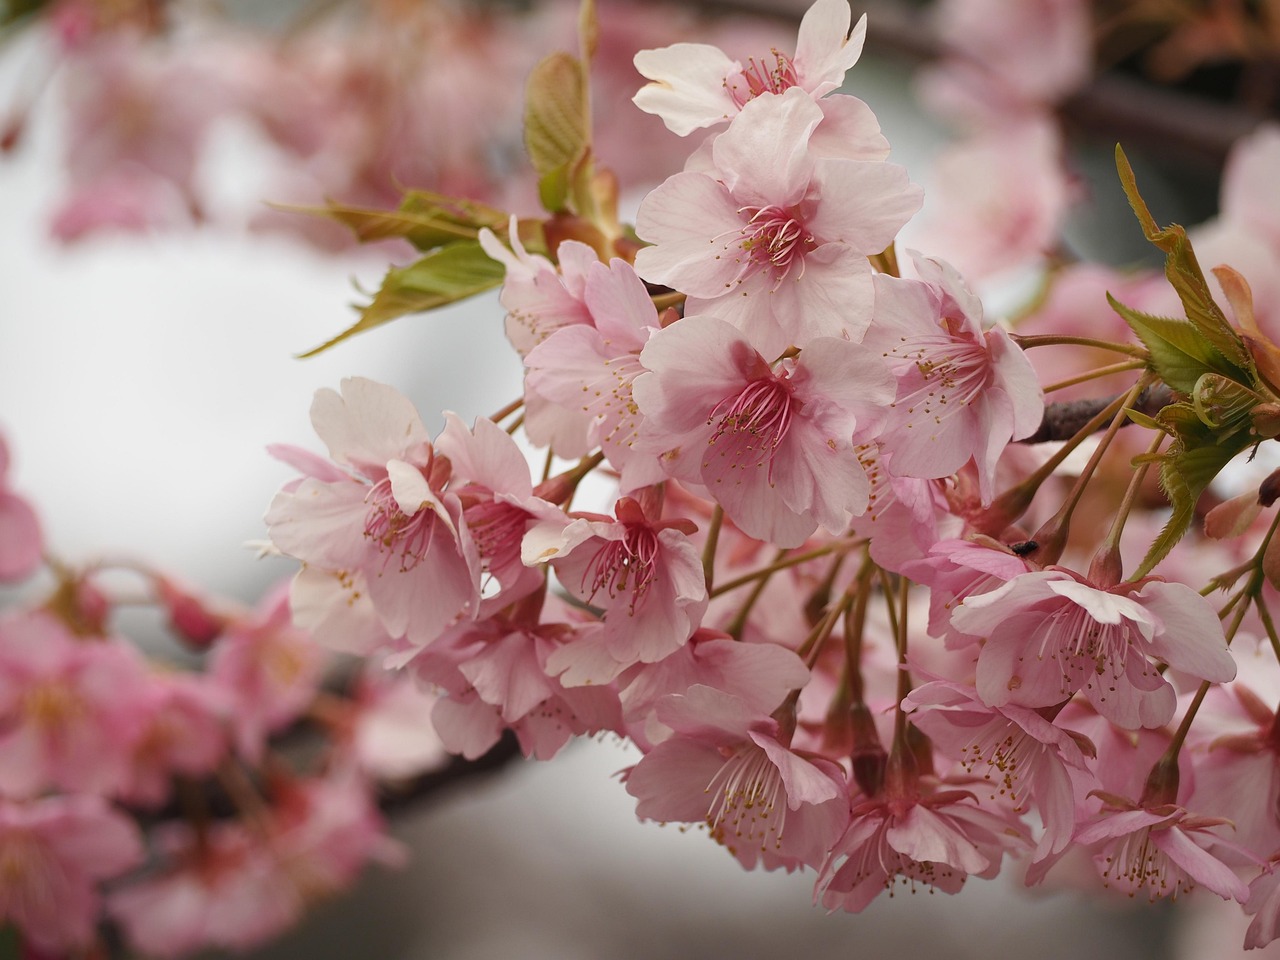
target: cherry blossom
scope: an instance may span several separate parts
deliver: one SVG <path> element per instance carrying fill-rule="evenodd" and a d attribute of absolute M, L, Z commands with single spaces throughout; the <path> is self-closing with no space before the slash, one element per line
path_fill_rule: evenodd
<path fill-rule="evenodd" d="M 698 627 L 707 605 L 706 578 L 696 551 L 688 539 L 693 527 L 691 521 L 653 521 L 638 500 L 623 496 L 616 505 L 616 523 L 604 517 L 563 518 L 538 524 L 526 535 L 522 549 L 527 563 L 551 563 L 563 587 L 575 598 L 603 609 L 604 629 L 602 637 L 611 657 L 621 665 L 659 661 L 682 646 Z"/>
<path fill-rule="evenodd" d="M 636 234 L 653 245 L 636 253 L 636 271 L 646 280 L 670 286 L 688 295 L 687 313 L 712 313 L 739 326 L 770 358 L 819 336 L 846 336 L 860 340 L 870 322 L 873 297 L 869 256 L 884 250 L 921 204 L 922 195 L 898 165 L 819 156 L 808 148 L 810 138 L 823 116 L 818 106 L 800 90 L 751 101 L 712 146 L 712 170 L 681 172 L 647 195 L 637 215 Z"/>
<path fill-rule="evenodd" d="M 7 482 L 10 463 L 8 448 L 4 436 L 0 433 L 0 583 L 21 581 L 37 570 L 42 559 L 43 539 L 39 521 L 35 512 L 25 499 L 11 490 Z"/>
<path fill-rule="evenodd" d="M 819 526 L 833 533 L 842 533 L 852 516 L 866 510 L 870 486 L 854 445 L 875 436 L 894 388 L 878 354 L 838 337 L 811 340 L 799 356 L 770 365 L 754 341 L 719 318 L 689 316 L 651 338 L 640 357 L 649 373 L 636 379 L 633 394 L 651 425 L 652 444 L 662 450 L 665 469 L 679 479 L 703 484 L 745 534 L 783 546 L 798 546 Z"/>
<path fill-rule="evenodd" d="M 977 691 L 984 703 L 996 707 L 1011 703 L 1031 707 L 1053 706 L 1080 689 L 1103 717 L 1126 729 L 1163 726 L 1172 718 L 1175 707 L 1174 689 L 1156 668 L 1153 657 L 1200 679 L 1221 683 L 1234 679 L 1236 669 L 1211 606 L 1192 589 L 1182 584 L 1150 580 L 1141 585 L 1124 584 L 1105 592 L 1065 569 L 1025 573 L 990 592 L 967 598 L 952 614 L 951 624 L 962 632 L 986 638 L 977 662 Z"/>
<path fill-rule="evenodd" d="M 883 275 L 875 276 L 876 320 L 863 343 L 884 353 L 897 381 L 897 390 L 880 439 L 881 449 L 888 454 L 887 469 L 897 475 L 929 479 L 948 477 L 971 460 L 976 464 L 982 501 L 989 502 L 993 495 L 996 463 L 1008 441 L 1028 436 L 1039 427 L 1044 410 L 1043 395 L 1033 369 L 1023 353 L 998 326 L 983 330 L 981 304 L 965 287 L 954 270 L 942 262 L 920 259 L 915 262 L 922 281 L 903 280 Z"/>
<path fill-rule="evenodd" d="M 94 940 L 101 901 L 94 882 L 119 876 L 142 860 L 142 846 L 138 829 L 126 816 L 110 807 L 100 796 L 83 794 L 70 796 L 51 796 L 25 803 L 0 797 L 0 923 L 13 923 L 34 948 L 56 955 L 88 948 Z"/>
<path fill-rule="evenodd" d="M 474 612 L 480 591 L 478 560 L 461 519 L 458 497 L 445 491 L 450 472 L 449 461 L 436 455 L 424 426 L 409 401 L 390 387 L 361 378 L 344 379 L 341 392 L 318 390 L 312 409 L 312 423 L 335 461 L 353 473 L 311 475 L 286 487 L 274 500 L 266 517 L 273 543 L 283 552 L 336 575 L 339 585 L 356 573 L 362 574 L 381 625 L 393 637 L 407 636 L 415 644 L 429 643 L 452 619 Z"/>
<path fill-rule="evenodd" d="M 659 49 L 640 51 L 634 58 L 636 69 L 650 81 L 632 99 L 641 110 L 660 116 L 670 130 L 682 136 L 733 118 L 747 103 L 766 94 L 779 95 L 795 87 L 818 99 L 842 85 L 845 72 L 859 60 L 866 34 L 865 13 L 850 31 L 851 14 L 847 0 L 818 0 L 804 14 L 799 30 L 794 58 L 772 49 L 768 58 L 750 59 L 745 67 L 715 47 L 706 44 L 680 43 Z"/>
<path fill-rule="evenodd" d="M 145 692 L 149 685 L 145 663 L 132 645 L 117 639 L 74 637 L 63 622 L 45 612 L 31 612 L 0 621 L 0 795 L 13 798 L 34 797 L 52 788 L 110 794 L 122 788 L 129 774 L 132 752 L 149 719 Z"/>
<path fill-rule="evenodd" d="M 1095 849 L 1094 860 L 1107 886 L 1114 886 L 1131 896 L 1145 893 L 1151 901 L 1167 897 L 1172 899 L 1201 885 L 1224 898 L 1234 899 L 1243 904 L 1250 898 L 1249 889 L 1228 866 L 1206 851 L 1205 844 L 1216 839 L 1209 831 L 1229 822 L 1218 818 L 1194 817 L 1178 805 L 1166 804 L 1147 807 L 1108 794 L 1104 811 L 1091 821 L 1080 826 L 1074 837 L 1076 843 Z"/>
<path fill-rule="evenodd" d="M 704 685 L 693 685 L 685 694 L 666 697 L 657 704 L 657 718 L 675 731 L 673 736 L 654 747 L 626 776 L 627 791 L 638 799 L 637 815 L 643 819 L 706 824 L 713 839 L 725 846 L 747 869 L 761 863 L 766 869 L 816 866 L 847 820 L 847 793 L 842 770 L 829 760 L 789 749 L 788 738 L 776 720 L 751 708 L 741 699 Z"/>

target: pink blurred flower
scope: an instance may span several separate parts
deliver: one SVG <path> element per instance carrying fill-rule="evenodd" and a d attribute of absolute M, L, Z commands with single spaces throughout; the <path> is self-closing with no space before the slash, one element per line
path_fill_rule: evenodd
<path fill-rule="evenodd" d="M 253 763 L 261 757 L 266 738 L 301 715 L 313 698 L 328 656 L 305 632 L 293 625 L 287 588 L 281 586 L 266 595 L 253 615 L 233 622 L 215 646 L 208 669 L 210 680 L 228 704 L 237 752 Z"/>
<path fill-rule="evenodd" d="M 60 620 L 45 612 L 31 612 L 0 622 L 0 796 L 29 798 L 53 787 L 72 792 L 111 793 L 120 789 L 128 778 L 133 748 L 148 719 L 147 700 L 151 680 L 144 662 L 133 646 L 114 638 L 75 638 Z"/>
<path fill-rule="evenodd" d="M 43 538 L 38 518 L 26 499 L 13 492 L 7 482 L 10 463 L 8 448 L 4 436 L 0 433 L 0 583 L 15 582 L 25 579 L 39 569 L 43 551 Z"/>
<path fill-rule="evenodd" d="M 135 824 L 96 795 L 51 796 L 26 803 L 16 803 L 0 797 L 0 923 L 13 923 L 34 948 L 57 955 L 86 948 L 93 942 L 101 904 L 95 882 L 115 878 L 139 862 L 142 856 L 141 838 Z"/>

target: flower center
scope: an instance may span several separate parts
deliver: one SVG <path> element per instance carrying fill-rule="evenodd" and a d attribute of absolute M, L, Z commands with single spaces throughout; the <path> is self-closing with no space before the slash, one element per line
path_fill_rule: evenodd
<path fill-rule="evenodd" d="M 815 244 L 814 236 L 806 230 L 803 223 L 792 210 L 775 205 L 761 206 L 744 206 L 737 211 L 746 219 L 741 231 L 741 247 L 747 254 L 746 272 L 762 269 L 774 270 L 776 283 L 781 284 L 798 261 L 803 276 L 804 252 Z"/>
<path fill-rule="evenodd" d="M 1195 884 L 1182 870 L 1172 863 L 1167 855 L 1151 841 L 1151 828 L 1145 828 L 1123 836 L 1115 850 L 1103 858 L 1102 877 L 1105 887 L 1114 883 L 1134 895 L 1145 888 L 1148 892 L 1150 903 L 1167 896 L 1174 900 L 1180 892 L 1190 892 Z"/>
<path fill-rule="evenodd" d="M 403 512 L 394 496 L 390 478 L 385 477 L 370 488 L 365 500 L 370 506 L 365 520 L 364 536 L 376 542 L 380 551 L 384 553 L 384 566 L 394 555 L 399 554 L 401 572 L 407 572 L 421 563 L 430 549 L 434 537 L 436 514 L 430 509 L 420 509 L 411 515 Z"/>
<path fill-rule="evenodd" d="M 607 541 L 584 570 L 582 587 L 585 591 L 588 576 L 591 586 L 588 602 L 601 590 L 605 590 L 611 599 L 630 593 L 629 613 L 633 615 L 656 577 L 659 546 L 657 534 L 647 525 L 628 524 L 623 538 Z"/>
<path fill-rule="evenodd" d="M 722 399 L 712 410 L 706 423 L 715 425 L 702 466 L 715 472 L 768 465 L 768 480 L 772 483 L 772 470 L 776 452 L 791 428 L 799 403 L 793 399 L 785 379 L 770 378 L 751 381 L 739 394 Z"/>
<path fill-rule="evenodd" d="M 749 58 L 747 65 L 740 73 L 727 78 L 724 82 L 726 89 L 738 108 L 763 93 L 781 94 L 791 87 L 800 85 L 792 59 L 773 47 L 770 52 L 774 64 L 768 65 L 768 58 Z"/>
<path fill-rule="evenodd" d="M 962 411 L 978 397 L 990 382 L 991 358 L 981 344 L 941 335 L 905 339 L 886 355 L 903 372 L 899 373 L 899 395 L 891 407 L 906 415 L 905 429 L 911 429 L 917 421 L 930 426 L 940 426 L 949 417 Z"/>
<path fill-rule="evenodd" d="M 507 568 L 519 562 L 520 547 L 530 513 L 510 503 L 493 499 L 479 501 L 465 508 L 463 515 L 487 572 Z"/>
<path fill-rule="evenodd" d="M 760 844 L 761 851 L 766 851 L 771 835 L 774 848 L 779 848 L 783 834 L 788 806 L 780 774 L 762 748 L 750 746 L 736 752 L 715 774 L 703 792 L 713 795 L 706 820 L 714 840 L 729 847 L 734 839 Z"/>

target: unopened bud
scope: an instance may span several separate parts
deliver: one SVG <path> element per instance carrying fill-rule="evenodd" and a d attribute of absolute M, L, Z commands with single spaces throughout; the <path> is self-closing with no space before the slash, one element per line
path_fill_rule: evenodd
<path fill-rule="evenodd" d="M 1280 436 L 1280 404 L 1265 402 L 1254 406 L 1250 412 L 1253 431 L 1256 435 L 1264 439 L 1272 439 Z"/>
<path fill-rule="evenodd" d="M 223 633 L 227 625 L 227 618 L 213 610 L 200 598 L 172 580 L 162 578 L 157 581 L 160 602 L 168 614 L 169 626 L 178 637 L 197 650 L 206 649 Z"/>
<path fill-rule="evenodd" d="M 850 709 L 850 719 L 852 734 L 851 764 L 854 781 L 865 796 L 872 798 L 878 796 L 883 789 L 888 754 L 882 744 L 871 713 L 866 703 L 855 703 Z"/>

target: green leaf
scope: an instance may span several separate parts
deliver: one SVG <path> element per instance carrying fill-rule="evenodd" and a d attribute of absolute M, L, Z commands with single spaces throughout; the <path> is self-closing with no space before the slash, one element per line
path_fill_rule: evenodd
<path fill-rule="evenodd" d="M 332 219 L 350 228 L 360 242 L 365 243 L 394 238 L 405 238 L 419 250 L 426 251 L 465 239 L 475 239 L 480 228 L 501 229 L 507 223 L 508 214 L 486 205 L 423 191 L 410 191 L 397 210 L 386 210 L 352 206 L 329 201 L 322 207 L 275 205 L 278 209 Z"/>
<path fill-rule="evenodd" d="M 1191 393 L 1191 403 L 1202 423 L 1211 429 L 1220 441 L 1224 435 L 1241 430 L 1249 430 L 1252 426 L 1252 411 L 1263 400 L 1255 392 L 1235 381 L 1214 373 L 1207 373 L 1200 378 Z"/>
<path fill-rule="evenodd" d="M 1201 402 L 1199 410 L 1194 401 L 1183 401 L 1165 406 L 1156 417 L 1159 426 L 1174 436 L 1173 444 L 1160 457 L 1160 484 L 1173 509 L 1173 513 L 1148 551 L 1134 578 L 1146 576 L 1184 536 L 1195 517 L 1195 507 L 1200 496 L 1222 469 L 1239 454 L 1258 441 L 1247 428 L 1249 419 L 1246 411 L 1242 423 L 1232 422 L 1224 429 L 1211 426 L 1202 415 L 1206 402 L 1216 404 L 1224 380 L 1210 374 L 1200 386 Z M 1225 419 L 1237 419 L 1234 410 Z"/>
<path fill-rule="evenodd" d="M 539 193 L 545 207 L 552 213 L 567 210 L 573 180 L 590 148 L 589 102 L 585 71 L 581 62 L 569 54 L 561 52 L 550 55 L 536 66 L 527 83 L 524 119 L 525 146 L 535 170 L 539 175 Z"/>
<path fill-rule="evenodd" d="M 372 302 L 362 308 L 359 320 L 349 328 L 323 344 L 301 355 L 304 358 L 316 355 L 354 335 L 374 328 L 406 314 L 424 312 L 459 301 L 497 286 L 503 281 L 504 265 L 487 257 L 477 241 L 463 241 L 443 247 L 408 266 L 389 270 Z"/>
<path fill-rule="evenodd" d="M 1116 163 L 1123 188 L 1148 240 L 1166 254 L 1165 273 L 1181 300 L 1189 322 L 1231 363 L 1243 374 L 1245 383 L 1253 383 L 1253 362 L 1239 335 L 1232 329 L 1221 309 L 1214 300 L 1184 228 L 1176 224 L 1161 228 L 1156 223 L 1138 189 L 1133 171 L 1122 149 L 1116 145 Z"/>
<path fill-rule="evenodd" d="M 20 936 L 15 926 L 6 923 L 0 926 L 0 960 L 20 960 L 24 953 Z"/>
<path fill-rule="evenodd" d="M 1134 331 L 1151 355 L 1151 366 L 1166 384 L 1179 392 L 1190 393 L 1204 373 L 1216 372 L 1235 379 L 1242 375 L 1240 368 L 1228 360 L 1203 334 L 1198 327 L 1187 320 L 1155 316 L 1134 310 L 1124 305 L 1108 294 L 1108 302 Z"/>

